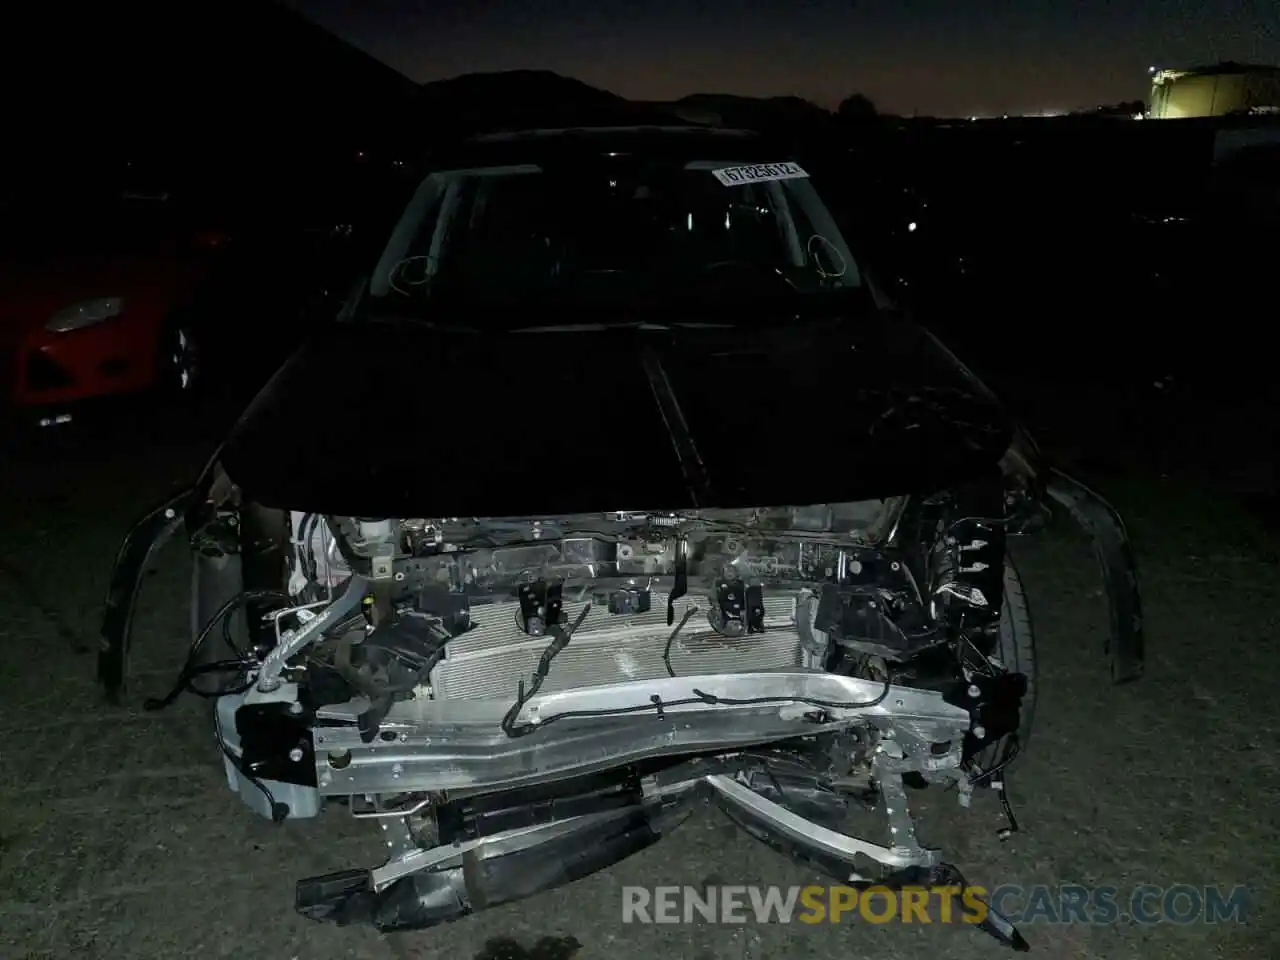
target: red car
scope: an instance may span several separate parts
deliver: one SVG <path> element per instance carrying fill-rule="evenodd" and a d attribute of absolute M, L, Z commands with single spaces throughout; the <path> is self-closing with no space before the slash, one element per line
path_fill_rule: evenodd
<path fill-rule="evenodd" d="M 160 388 L 181 391 L 193 387 L 197 371 L 193 308 L 202 284 L 210 277 L 224 239 L 218 234 L 192 231 L 165 195 L 142 197 L 124 195 L 106 201 L 62 202 L 53 207 L 10 205 L 3 218 L 3 249 L 0 253 L 0 350 L 12 356 L 9 401 L 20 410 L 45 422 L 58 422 L 61 409 L 76 401 Z"/>

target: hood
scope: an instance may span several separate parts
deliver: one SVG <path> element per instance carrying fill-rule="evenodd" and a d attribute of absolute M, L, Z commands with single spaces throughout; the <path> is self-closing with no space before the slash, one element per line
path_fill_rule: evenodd
<path fill-rule="evenodd" d="M 839 502 L 938 490 L 992 471 L 1009 444 L 1013 427 L 994 399 L 924 332 L 906 321 L 872 314 L 750 329 L 589 330 L 468 334 L 399 327 L 337 326 L 298 353 L 261 393 L 229 436 L 221 454 L 222 466 L 247 497 L 267 505 L 311 512 L 370 517 L 549 515 L 574 512 L 723 508 Z"/>
<path fill-rule="evenodd" d="M 157 293 L 166 297 L 179 296 L 193 286 L 205 272 L 205 266 L 197 260 L 173 253 L 142 255 L 113 255 L 67 257 L 53 262 L 0 264 L 0 337 L 19 334 L 43 326 L 57 310 L 84 300 L 116 296 L 128 299 L 145 293 L 149 297 Z"/>

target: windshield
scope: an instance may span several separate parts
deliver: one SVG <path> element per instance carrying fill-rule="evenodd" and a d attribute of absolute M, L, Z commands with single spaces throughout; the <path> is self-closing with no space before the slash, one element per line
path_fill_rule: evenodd
<path fill-rule="evenodd" d="M 376 268 L 369 290 L 374 299 L 405 302 L 433 299 L 500 300 L 538 297 L 611 300 L 627 296 L 709 293 L 720 299 L 753 298 L 772 293 L 790 295 L 861 286 L 861 278 L 845 241 L 803 170 L 794 164 L 737 165 L 724 162 L 642 163 L 626 157 L 568 167 L 514 166 L 438 172 L 427 177 L 419 187 Z"/>

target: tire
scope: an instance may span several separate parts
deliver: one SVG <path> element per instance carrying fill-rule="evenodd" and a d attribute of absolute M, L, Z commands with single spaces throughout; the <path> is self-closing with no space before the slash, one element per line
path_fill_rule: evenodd
<path fill-rule="evenodd" d="M 1021 719 L 1018 731 L 1019 750 L 1025 750 L 1030 739 L 1033 726 L 1037 694 L 1036 657 L 1034 634 L 1030 610 L 1019 572 L 1011 557 L 1006 556 L 1003 581 L 1003 595 L 996 655 L 1009 672 L 1023 674 L 1027 680 L 1027 690 L 1022 702 Z M 987 769 L 1002 760 L 1008 748 L 1007 738 L 981 751 L 976 758 L 980 767 Z"/>

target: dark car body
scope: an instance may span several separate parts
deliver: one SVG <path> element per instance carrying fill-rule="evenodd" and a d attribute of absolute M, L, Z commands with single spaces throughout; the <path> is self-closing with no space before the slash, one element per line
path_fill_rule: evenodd
<path fill-rule="evenodd" d="M 1142 672 L 1144 636 L 1127 533 L 1115 510 L 1089 489 L 1052 469 L 992 393 L 932 335 L 892 306 L 870 274 L 859 274 L 843 253 L 824 260 L 812 242 L 798 246 L 819 279 L 809 289 L 771 268 L 730 259 L 673 271 L 657 255 L 633 271 L 617 259 L 664 252 L 669 242 L 685 260 L 701 211 L 656 221 L 636 170 L 666 173 L 691 158 L 767 168 L 767 177 L 788 175 L 776 145 L 728 132 L 680 129 L 561 131 L 477 141 L 436 164 L 463 173 L 435 192 L 443 209 L 473 170 L 536 165 L 552 184 L 590 183 L 596 210 L 544 208 L 538 181 L 520 196 L 544 218 L 531 245 L 520 221 L 463 247 L 453 262 L 438 237 L 459 222 L 475 226 L 483 190 L 468 214 L 403 220 L 369 281 L 350 297 L 338 323 L 317 330 L 259 393 L 190 488 L 145 516 L 125 538 L 109 585 L 98 673 L 110 696 L 119 698 L 127 678 L 127 648 L 142 572 L 159 545 L 185 526 L 198 569 L 211 578 L 235 575 L 221 613 L 205 617 L 199 589 L 194 600 L 192 656 L 230 606 L 276 592 L 295 548 L 305 581 L 316 558 L 301 559 L 317 525 L 354 529 L 358 538 L 333 541 L 350 564 L 341 594 L 315 581 L 318 598 L 292 628 L 260 643 L 250 670 L 258 671 L 233 691 L 219 693 L 220 729 L 238 736 L 234 749 L 220 731 L 229 777 L 270 769 L 257 812 L 278 819 L 319 808 L 311 799 L 348 790 L 356 777 L 383 794 L 421 788 L 405 786 L 415 764 L 434 749 L 433 761 L 461 776 L 461 796 L 440 795 L 443 806 L 475 802 L 521 816 L 561 795 L 594 809 L 601 784 L 627 781 L 627 811 L 650 751 L 674 758 L 724 750 L 738 732 L 675 743 L 682 729 L 697 739 L 695 722 L 664 724 L 669 709 L 788 703 L 784 710 L 761 706 L 772 720 L 827 724 L 831 710 L 904 709 L 908 692 L 886 701 L 812 700 L 788 690 L 747 699 L 693 688 L 694 698 L 653 695 L 643 684 L 712 684 L 714 676 L 678 676 L 668 655 L 693 607 L 661 648 L 653 674 L 618 684 L 583 682 L 575 692 L 638 688 L 645 702 L 616 709 L 566 710 L 513 726 L 525 704 L 525 681 L 493 741 L 456 750 L 447 739 L 456 721 L 406 722 L 395 729 L 378 727 L 396 705 L 362 708 L 357 735 L 346 714 L 319 723 L 320 711 L 351 702 L 297 693 L 296 708 L 287 699 L 249 703 L 235 696 L 294 697 L 296 693 L 322 673 L 286 664 L 313 638 L 347 623 L 375 646 L 397 588 L 436 597 L 436 564 L 456 564 L 459 596 L 497 570 L 511 590 L 481 608 L 518 597 L 525 627 L 545 616 L 556 639 L 541 655 L 531 697 L 593 602 L 586 602 L 568 635 L 559 628 L 560 587 L 548 587 L 541 561 L 507 562 L 498 547 L 556 551 L 555 541 L 612 544 L 611 525 L 642 524 L 640 548 L 659 543 L 668 577 L 665 627 L 698 574 L 692 541 L 721 522 L 730 539 L 760 534 L 761 516 L 779 506 L 901 502 L 904 511 L 885 521 L 881 544 L 910 542 L 907 553 L 866 553 L 852 565 L 824 561 L 804 566 L 815 577 L 897 577 L 902 594 L 925 610 L 933 563 L 958 558 L 946 576 L 984 578 L 974 601 L 998 618 L 1008 589 L 1005 536 L 1036 529 L 1051 502 L 1092 532 L 1112 610 L 1109 656 L 1113 679 L 1134 680 Z M 408 841 L 378 880 L 364 869 L 302 880 L 297 909 L 316 920 L 368 921 L 385 930 L 420 928 L 574 880 L 645 847 L 666 830 L 658 810 L 634 810 L 639 819 L 542 842 L 530 850 L 496 848 L 481 871 L 473 864 L 427 871 L 414 858 L 442 867 L 455 854 L 454 840 Z M 750 790 L 705 776 L 734 820 L 774 847 L 849 881 L 853 857 L 823 846 L 834 834 L 800 818 L 798 827 Z M 959 874 L 901 835 L 880 853 L 899 870 L 893 884 L 949 884 Z M 401 521 L 425 517 L 417 547 L 383 549 L 374 538 Z M 1027 943 L 994 910 L 980 928 L 1021 950 Z M 956 685 L 960 702 L 978 701 L 988 677 L 964 675 Z M 492 671 L 514 670 L 516 647 L 487 646 Z M 431 277 L 408 272 L 424 260 L 447 265 L 429 296 L 417 295 Z M 939 745 L 958 757 L 959 739 L 950 735 L 914 755 L 940 765 Z M 971 748 L 998 722 L 991 711 L 963 739 Z M 559 748 L 569 751 L 589 784 L 556 766 Z M 513 271 L 495 252 L 525 244 Z M 695 531 L 681 546 L 663 545 L 674 527 Z M 679 166 L 698 171 L 695 194 L 719 167 Z M 489 781 L 466 765 L 511 768 Z M 704 577 L 728 590 L 729 564 Z M 569 746 L 540 738 L 553 720 Z M 828 524 L 812 537 L 856 536 Z M 798 523 L 787 529 L 798 544 L 812 541 Z M 976 620 L 962 613 L 957 645 Z M 758 622 L 755 637 L 787 635 Z M 196 675 L 186 670 L 165 705 Z M 430 703 L 448 709 L 441 684 Z M 773 670 L 760 683 L 791 682 Z M 435 531 L 472 529 L 455 540 Z M 612 191 L 626 191 L 627 202 L 613 205 Z"/>
<path fill-rule="evenodd" d="M 407 515 L 422 507 L 420 478 L 430 475 L 432 503 L 450 515 L 529 515 L 577 510 L 616 510 L 637 504 L 676 511 L 713 503 L 727 507 L 859 499 L 937 486 L 993 468 L 1012 441 L 1012 421 L 996 402 L 955 367 L 923 330 L 876 310 L 865 292 L 825 299 L 800 313 L 761 306 L 717 311 L 713 306 L 634 305 L 608 315 L 612 326 L 592 327 L 601 314 L 591 310 L 577 328 L 563 309 L 555 317 L 565 328 L 517 333 L 495 323 L 481 334 L 404 325 L 372 331 L 358 322 L 330 328 L 295 355 L 229 436 L 220 458 L 249 497 L 326 514 Z M 324 418 L 311 417 L 308 386 L 345 363 L 344 391 L 354 402 L 334 407 Z M 326 437 L 356 434 L 377 456 L 333 460 Z M 438 423 L 439 413 L 456 402 L 475 412 L 474 422 Z M 272 455 L 280 435 L 293 436 L 296 450 L 286 461 Z M 432 424 L 418 442 L 404 442 L 405 423 Z M 395 417 L 369 418 L 367 402 L 395 410 Z M 678 425 L 664 413 L 668 392 L 684 418 Z M 440 447 L 458 449 L 458 459 L 441 470 Z M 718 314 L 724 327 L 683 327 L 681 321 L 713 325 Z M 516 388 L 508 398 L 494 392 L 497 383 Z M 475 383 L 478 370 L 490 387 Z"/>

